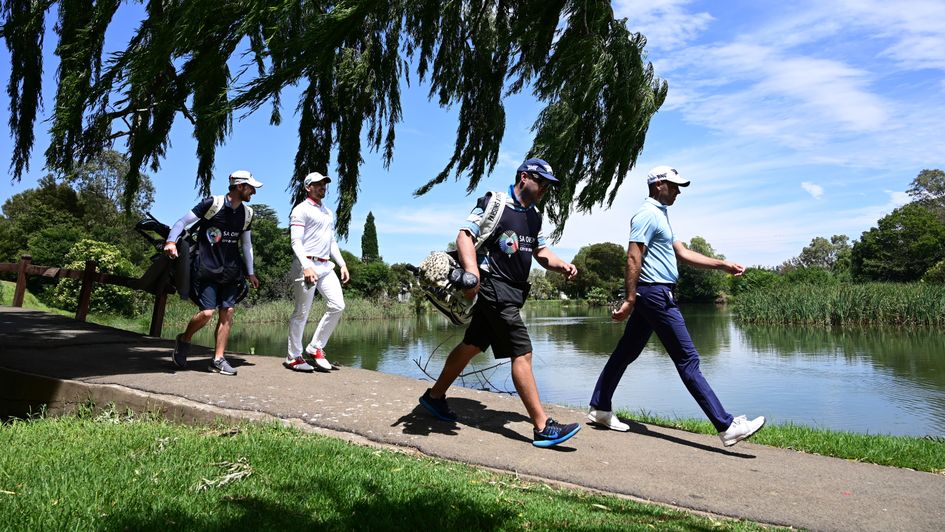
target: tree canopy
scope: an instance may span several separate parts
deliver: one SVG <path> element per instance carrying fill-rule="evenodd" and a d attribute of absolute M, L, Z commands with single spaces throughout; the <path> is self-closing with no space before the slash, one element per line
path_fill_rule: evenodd
<path fill-rule="evenodd" d="M 144 3 L 145 17 L 123 49 L 104 58 L 105 38 L 121 0 L 3 0 L 2 33 L 12 59 L 8 89 L 13 150 L 11 168 L 15 180 L 28 168 L 41 92 L 46 15 L 56 6 L 57 89 L 45 165 L 68 174 L 76 160 L 81 164 L 121 141 L 129 161 L 123 189 L 127 206 L 138 190 L 142 168 L 159 169 L 174 122 L 181 116 L 191 124 L 197 144 L 196 188 L 209 195 L 216 148 L 231 134 L 233 114 L 253 112 L 271 103 L 270 123 L 281 123 L 281 91 L 296 84 L 303 89 L 298 103 L 299 143 L 290 187 L 294 192 L 293 204 L 303 198 L 302 177 L 314 168 L 328 168 L 335 152 L 339 187 L 337 230 L 346 237 L 359 187 L 363 140 L 389 164 L 394 155 L 395 127 L 401 120 L 400 85 L 414 71 L 419 82 L 430 84 L 429 97 L 443 107 L 459 106 L 455 148 L 442 170 L 414 193 L 420 195 L 451 177 L 468 180 L 468 192 L 495 168 L 506 124 L 503 98 L 528 88 L 543 106 L 533 125 L 534 140 L 528 155 L 546 158 L 562 182 L 545 200 L 548 216 L 556 226 L 552 238 L 559 236 L 573 208 L 582 211 L 613 202 L 618 189 L 642 149 L 649 122 L 666 97 L 668 84 L 656 77 L 644 54 L 645 36 L 629 31 L 626 19 L 615 19 L 610 2 L 566 0 L 467 0 L 447 3 L 436 0 L 170 0 Z"/>
<path fill-rule="evenodd" d="M 382 260 L 379 251 L 375 221 L 373 213 L 369 211 L 364 226 L 361 241 L 362 255 L 361 257 L 364 262 L 369 262 Z"/>

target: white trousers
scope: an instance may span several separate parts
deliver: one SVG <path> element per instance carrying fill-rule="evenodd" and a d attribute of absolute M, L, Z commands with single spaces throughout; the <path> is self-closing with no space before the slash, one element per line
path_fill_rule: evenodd
<path fill-rule="evenodd" d="M 295 309 L 290 319 L 288 339 L 288 355 L 291 359 L 302 355 L 302 338 L 315 293 L 319 292 L 326 301 L 327 305 L 327 311 L 322 317 L 311 340 L 305 349 L 312 354 L 317 349 L 323 349 L 340 319 L 345 306 L 340 280 L 334 271 L 334 264 L 330 262 L 321 263 L 316 262 L 315 271 L 318 281 L 313 285 L 307 285 L 303 282 L 293 282 L 293 290 Z M 303 276 L 301 263 L 294 257 L 290 279 L 297 279 Z"/>

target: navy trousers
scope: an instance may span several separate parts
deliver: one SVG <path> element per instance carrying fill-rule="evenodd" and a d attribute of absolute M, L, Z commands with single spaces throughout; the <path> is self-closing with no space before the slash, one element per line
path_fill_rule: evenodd
<path fill-rule="evenodd" d="M 669 286 L 661 285 L 637 286 L 637 297 L 633 311 L 627 322 L 624 333 L 600 374 L 590 402 L 591 407 L 599 410 L 612 411 L 612 397 L 628 365 L 638 358 L 651 336 L 655 332 L 672 359 L 685 386 L 718 431 L 725 431 L 734 419 L 723 407 L 701 372 L 699 355 L 692 341 L 684 320 Z"/>

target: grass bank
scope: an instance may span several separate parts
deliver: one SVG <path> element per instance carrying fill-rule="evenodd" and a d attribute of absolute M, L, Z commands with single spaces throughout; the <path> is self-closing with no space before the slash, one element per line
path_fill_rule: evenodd
<path fill-rule="evenodd" d="M 756 291 L 738 295 L 734 301 L 733 312 L 737 320 L 752 323 L 831 325 L 887 325 L 929 327 L 945 327 L 945 286 L 923 283 L 865 283 L 861 284 L 841 284 L 825 286 L 795 285 Z"/>
<path fill-rule="evenodd" d="M 346 295 L 345 320 L 389 319 L 413 317 L 416 311 L 414 303 L 391 300 L 371 300 Z M 287 323 L 294 309 L 294 303 L 289 300 L 279 300 L 253 305 L 238 305 L 237 309 L 241 323 Z M 149 329 L 153 296 L 143 293 L 139 293 L 141 297 L 148 300 L 143 306 L 148 310 L 133 318 L 108 314 L 89 314 L 88 319 L 91 322 L 145 334 Z M 175 295 L 170 295 L 167 302 L 164 325 L 165 329 L 182 330 L 197 310 L 196 306 L 191 302 L 182 300 Z M 27 291 L 24 300 L 24 308 L 35 309 L 67 316 L 75 316 L 74 312 L 49 307 L 38 300 L 34 295 Z M 0 281 L 0 305 L 11 305 L 16 283 L 6 281 Z M 317 296 L 309 316 L 309 321 L 318 320 L 325 311 L 325 301 Z"/>
<path fill-rule="evenodd" d="M 832 457 L 941 474 L 945 474 L 945 438 L 917 437 L 863 434 L 814 428 L 788 423 L 775 425 L 768 424 L 750 439 L 754 443 Z M 645 412 L 618 411 L 618 416 L 626 420 L 673 428 L 695 433 L 716 435 L 717 431 L 708 421 L 693 419 L 670 419 L 653 416 Z"/>
<path fill-rule="evenodd" d="M 656 506 L 520 480 L 513 476 L 408 454 L 370 448 L 272 425 L 245 425 L 215 428 L 186 427 L 106 411 L 102 414 L 8 422 L 0 426 L 0 510 L 2 530 L 120 530 L 216 529 L 437 530 L 560 530 L 768 530 L 753 523 L 713 519 Z"/>

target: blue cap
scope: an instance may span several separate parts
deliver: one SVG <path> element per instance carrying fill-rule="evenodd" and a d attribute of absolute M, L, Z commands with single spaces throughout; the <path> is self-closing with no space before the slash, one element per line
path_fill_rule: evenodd
<path fill-rule="evenodd" d="M 535 173 L 548 180 L 556 183 L 560 181 L 553 175 L 552 167 L 544 160 L 537 158 L 530 158 L 522 163 L 515 173 L 518 174 L 522 172 Z"/>

